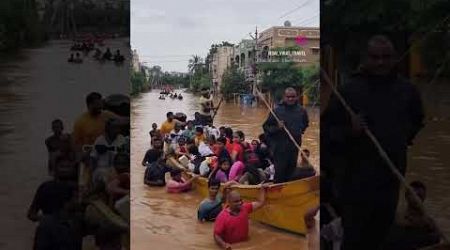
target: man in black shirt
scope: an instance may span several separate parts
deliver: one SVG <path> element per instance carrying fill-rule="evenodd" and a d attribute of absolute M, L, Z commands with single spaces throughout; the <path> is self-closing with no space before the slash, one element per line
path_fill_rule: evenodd
<path fill-rule="evenodd" d="M 275 170 L 275 182 L 277 183 L 289 181 L 293 174 L 297 166 L 298 156 L 298 149 L 289 137 L 284 128 L 285 126 L 295 139 L 299 146 L 301 146 L 301 140 L 303 135 L 309 124 L 308 115 L 306 111 L 298 102 L 298 96 L 294 88 L 287 88 L 285 91 L 283 100 L 274 110 L 274 112 L 280 120 L 280 124 L 271 113 L 263 125 L 264 131 L 267 137 L 270 149 L 273 155 Z"/>
<path fill-rule="evenodd" d="M 342 209 L 342 221 L 344 232 L 343 249 L 378 249 L 384 240 L 389 229 L 393 222 L 397 205 L 399 192 L 399 181 L 391 171 L 368 136 L 364 132 L 365 127 L 369 128 L 400 172 L 404 175 L 406 170 L 406 159 L 408 146 L 423 126 L 424 114 L 420 96 L 414 85 L 399 76 L 395 70 L 395 50 L 391 41 L 383 36 L 375 36 L 368 41 L 368 57 L 361 71 L 339 89 L 340 93 L 357 115 L 357 117 L 351 117 L 336 97 L 332 95 L 327 109 L 322 116 L 321 121 L 321 148 L 327 148 L 322 161 L 329 164 L 328 169 L 332 171 L 333 181 L 337 188 L 337 199 Z"/>

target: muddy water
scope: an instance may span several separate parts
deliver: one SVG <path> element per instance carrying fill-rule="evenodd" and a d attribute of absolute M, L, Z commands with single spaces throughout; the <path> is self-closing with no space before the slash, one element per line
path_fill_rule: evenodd
<path fill-rule="evenodd" d="M 426 123 L 424 128 L 418 135 L 409 153 L 409 163 L 407 173 L 407 181 L 419 180 L 423 181 L 427 188 L 427 197 L 425 202 L 425 206 L 429 213 L 436 221 L 445 234 L 450 238 L 450 156 L 450 82 L 440 80 L 431 84 L 418 82 L 418 86 L 421 91 L 425 107 L 426 115 Z"/>
<path fill-rule="evenodd" d="M 177 249 L 217 249 L 212 237 L 213 223 L 200 224 L 196 220 L 196 209 L 202 198 L 194 192 L 184 194 L 168 195 L 163 188 L 150 188 L 143 184 L 144 167 L 140 164 L 145 153 L 149 146 L 149 138 L 148 133 L 153 122 L 160 124 L 164 121 L 166 112 L 171 111 L 187 113 L 189 120 L 198 109 L 198 98 L 186 93 L 183 100 L 158 100 L 159 90 L 152 93 L 144 93 L 132 101 L 132 122 L 131 126 L 132 140 L 132 153 L 131 157 L 132 165 L 132 201 L 131 216 L 132 249 L 164 249 L 168 250 Z M 234 249 L 307 249 L 305 237 L 284 232 L 255 222 L 251 222 L 250 241 L 236 245 Z M 268 111 L 261 107 L 257 108 L 243 107 L 230 103 L 223 103 L 215 119 L 216 124 L 228 125 L 236 129 L 242 130 L 248 139 L 257 137 L 262 131 L 261 125 L 268 115 Z M 318 128 L 316 112 L 311 112 L 311 124 L 306 135 L 305 144 L 311 150 L 313 163 L 318 167 Z"/>
<path fill-rule="evenodd" d="M 26 213 L 35 192 L 40 183 L 48 179 L 47 172 L 47 153 L 44 142 L 45 138 L 50 135 L 50 122 L 57 117 L 63 120 L 67 132 L 71 132 L 74 120 L 85 110 L 85 97 L 89 92 L 97 91 L 105 95 L 116 93 L 128 93 L 128 67 L 118 67 L 111 63 L 100 64 L 86 57 L 83 64 L 67 64 L 71 43 L 67 41 L 54 41 L 41 48 L 24 50 L 17 56 L 0 59 L 0 161 L 2 165 L 2 180 L 0 184 L 0 204 L 2 204 L 0 238 L 0 249 L 31 249 L 34 234 L 35 224 L 26 219 Z M 122 53 L 126 51 L 129 43 L 128 39 L 118 39 L 105 42 L 113 49 L 121 49 Z"/>

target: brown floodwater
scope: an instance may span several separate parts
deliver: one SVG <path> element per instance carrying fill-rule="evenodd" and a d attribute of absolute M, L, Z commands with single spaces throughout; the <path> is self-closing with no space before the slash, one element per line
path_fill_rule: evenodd
<path fill-rule="evenodd" d="M 438 225 L 449 239 L 450 237 L 450 154 L 450 81 L 440 79 L 431 84 L 426 83 L 422 80 L 418 81 L 418 86 L 422 94 L 426 115 L 426 121 L 424 129 L 417 136 L 413 146 L 410 148 L 408 160 L 407 179 L 409 181 L 418 180 L 423 181 L 427 188 L 427 197 L 425 203 L 425 207 L 429 213 L 436 221 Z"/>
<path fill-rule="evenodd" d="M 0 249 L 22 250 L 31 249 L 36 224 L 26 219 L 26 213 L 38 186 L 44 181 L 49 179 L 47 172 L 47 151 L 43 140 L 51 134 L 50 127 L 51 121 L 56 118 L 62 119 L 67 132 L 71 132 L 74 120 L 86 110 L 85 103 L 85 96 L 92 91 L 97 91 L 105 95 L 129 92 L 129 68 L 124 65 L 119 67 L 111 63 L 100 64 L 91 58 L 85 58 L 83 64 L 68 64 L 67 60 L 70 54 L 69 49 L 71 45 L 71 41 L 52 41 L 40 48 L 22 50 L 19 55 L 0 59 L 0 161 L 2 165 L 2 180 L 0 184 L 0 204 L 2 204 L 0 236 Z M 105 41 L 113 52 L 119 48 L 124 54 L 129 47 L 129 39 L 117 39 Z"/>
<path fill-rule="evenodd" d="M 182 101 L 169 99 L 163 100 L 158 100 L 160 90 L 154 90 L 154 92 L 144 93 L 132 100 L 131 126 L 132 142 L 131 146 L 132 178 L 131 187 L 132 191 L 131 204 L 131 245 L 132 249 L 164 249 L 168 250 L 177 249 L 218 249 L 213 240 L 213 223 L 199 224 L 196 218 L 197 207 L 203 198 L 194 192 L 181 194 L 167 194 L 164 188 L 148 187 L 143 184 L 144 169 L 141 165 L 142 158 L 149 147 L 149 132 L 153 121 L 160 125 L 165 119 L 166 112 L 184 112 L 192 120 L 194 112 L 199 110 L 198 98 L 188 93 L 183 93 L 184 97 Z M 269 111 L 263 107 L 246 107 L 231 103 L 223 102 L 215 119 L 215 125 L 227 125 L 243 131 L 248 139 L 256 138 L 262 131 L 262 124 L 268 116 Z M 251 222 L 249 241 L 237 245 L 232 249 L 307 249 L 306 237 L 282 231 L 256 222 Z M 309 110 L 310 118 L 310 126 L 305 135 L 304 145 L 311 150 L 311 159 L 314 166 L 318 166 L 319 160 L 318 147 L 319 143 L 318 107 Z"/>

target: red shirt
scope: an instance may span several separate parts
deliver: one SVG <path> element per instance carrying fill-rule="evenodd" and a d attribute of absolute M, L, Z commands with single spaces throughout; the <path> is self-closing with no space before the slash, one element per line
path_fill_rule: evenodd
<path fill-rule="evenodd" d="M 229 153 L 231 155 L 233 148 L 233 144 L 231 142 L 229 138 L 226 138 L 227 141 L 225 147 L 226 149 Z"/>
<path fill-rule="evenodd" d="M 214 230 L 214 234 L 218 235 L 227 243 L 231 244 L 247 240 L 249 232 L 249 215 L 253 210 L 252 204 L 248 202 L 244 202 L 241 207 L 239 214 L 235 216 L 231 215 L 229 208 L 225 208 L 220 212 L 215 221 Z"/>
<path fill-rule="evenodd" d="M 237 153 L 236 161 L 240 161 L 244 162 L 244 149 L 241 144 L 237 143 L 233 143 L 233 148 L 231 153 L 230 154 L 231 157 L 233 151 L 236 151 Z"/>

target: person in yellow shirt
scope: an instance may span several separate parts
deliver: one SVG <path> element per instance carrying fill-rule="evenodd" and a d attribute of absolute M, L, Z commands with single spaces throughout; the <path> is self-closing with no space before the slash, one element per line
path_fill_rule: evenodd
<path fill-rule="evenodd" d="M 199 146 L 201 142 L 206 142 L 206 136 L 204 135 L 204 131 L 202 127 L 196 127 L 196 130 L 194 139 L 195 145 L 198 147 Z"/>
<path fill-rule="evenodd" d="M 82 149 L 83 145 L 92 145 L 99 136 L 103 134 L 105 129 L 105 125 L 108 119 L 120 117 L 111 112 L 103 110 L 102 98 L 101 94 L 95 92 L 91 92 L 86 98 L 86 102 L 88 111 L 84 113 L 75 121 L 73 131 L 73 135 L 74 143 L 77 149 L 80 150 Z"/>
<path fill-rule="evenodd" d="M 166 114 L 167 120 L 161 124 L 160 132 L 163 137 L 171 132 L 174 128 L 177 121 L 174 119 L 174 115 L 173 112 L 169 112 Z"/>

